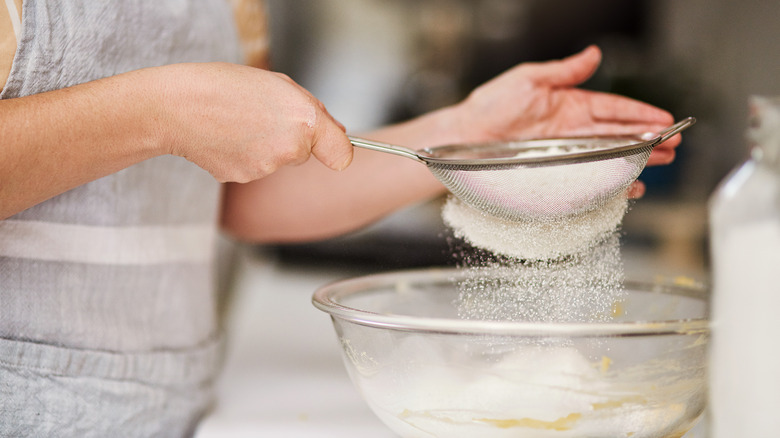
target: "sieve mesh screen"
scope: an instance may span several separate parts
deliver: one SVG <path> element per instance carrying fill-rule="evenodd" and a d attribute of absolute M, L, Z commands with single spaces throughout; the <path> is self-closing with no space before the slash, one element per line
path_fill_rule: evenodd
<path fill-rule="evenodd" d="M 581 214 L 595 209 L 624 192 L 642 171 L 652 150 L 652 145 L 617 154 L 607 159 L 587 160 L 526 164 L 519 163 L 512 166 L 455 166 L 437 162 L 428 162 L 429 170 L 459 199 L 480 211 L 509 220 L 534 219 L 547 219 Z M 551 150 L 551 154 L 558 151 Z"/>

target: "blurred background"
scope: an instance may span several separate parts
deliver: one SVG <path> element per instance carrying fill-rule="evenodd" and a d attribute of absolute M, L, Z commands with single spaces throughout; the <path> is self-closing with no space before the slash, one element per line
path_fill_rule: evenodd
<path fill-rule="evenodd" d="M 624 94 L 670 110 L 676 117 L 695 116 L 699 123 L 686 133 L 674 164 L 646 169 L 641 178 L 648 186 L 646 197 L 635 203 L 624 222 L 624 250 L 627 261 L 663 272 L 668 267 L 680 272 L 704 276 L 707 268 L 706 201 L 719 181 L 748 154 L 746 130 L 748 97 L 752 94 L 780 95 L 780 53 L 775 46 L 780 40 L 780 2 L 773 0 L 631 0 L 269 0 L 273 68 L 291 76 L 324 102 L 332 114 L 354 132 L 397 121 L 461 100 L 475 87 L 518 63 L 554 59 L 570 55 L 595 42 L 604 52 L 602 67 L 583 88 Z M 264 248 L 290 263 L 312 261 L 349 265 L 366 264 L 373 270 L 449 264 L 453 262 L 440 216 L 441 199 L 400 212 L 378 224 L 353 235 L 314 244 Z"/>

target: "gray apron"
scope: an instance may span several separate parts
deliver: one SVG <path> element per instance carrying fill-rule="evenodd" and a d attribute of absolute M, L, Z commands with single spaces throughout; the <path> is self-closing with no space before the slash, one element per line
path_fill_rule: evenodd
<path fill-rule="evenodd" d="M 179 157 L 165 156 L 149 160 L 77 188 L 24 211 L 0 223 L 0 437 L 47 436 L 66 437 L 174 437 L 191 435 L 211 402 L 211 385 L 219 368 L 222 349 L 215 307 L 214 252 L 220 187 L 207 172 Z M 140 68 L 178 62 L 241 61 L 241 54 L 231 9 L 225 0 L 25 0 L 23 8 L 22 27 L 11 72 L 0 98 L 9 99 L 56 89 Z"/>

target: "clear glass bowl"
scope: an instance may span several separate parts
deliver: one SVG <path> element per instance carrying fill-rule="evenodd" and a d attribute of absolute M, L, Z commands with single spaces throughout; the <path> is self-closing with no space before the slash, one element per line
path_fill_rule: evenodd
<path fill-rule="evenodd" d="M 376 415 L 397 434 L 406 438 L 579 437 L 680 438 L 694 425 L 704 410 L 706 398 L 706 348 L 709 336 L 707 291 L 699 286 L 626 282 L 626 294 L 610 322 L 586 323 L 547 323 L 465 320 L 458 317 L 458 282 L 464 278 L 458 269 L 428 269 L 366 276 L 333 283 L 316 291 L 313 299 L 315 306 L 331 315 L 350 377 Z"/>

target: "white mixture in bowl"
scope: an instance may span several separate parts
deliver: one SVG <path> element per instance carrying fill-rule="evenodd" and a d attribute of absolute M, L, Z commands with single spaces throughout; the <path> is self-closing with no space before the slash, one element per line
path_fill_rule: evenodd
<path fill-rule="evenodd" d="M 610 359 L 606 357 L 594 362 L 589 361 L 574 348 L 548 348 L 529 346 L 511 353 L 493 367 L 471 380 L 464 379 L 464 364 L 430 365 L 405 376 L 402 380 L 369 379 L 365 385 L 380 385 L 367 392 L 378 396 L 370 402 L 379 416 L 398 433 L 407 438 L 547 438 L 617 437 L 652 438 L 664 437 L 685 427 L 687 395 L 703 383 L 695 379 L 670 382 L 668 386 L 658 387 L 651 377 L 663 363 L 648 363 L 622 372 L 617 378 L 610 369 Z M 420 397 L 413 400 L 395 394 L 394 385 L 413 385 Z"/>

